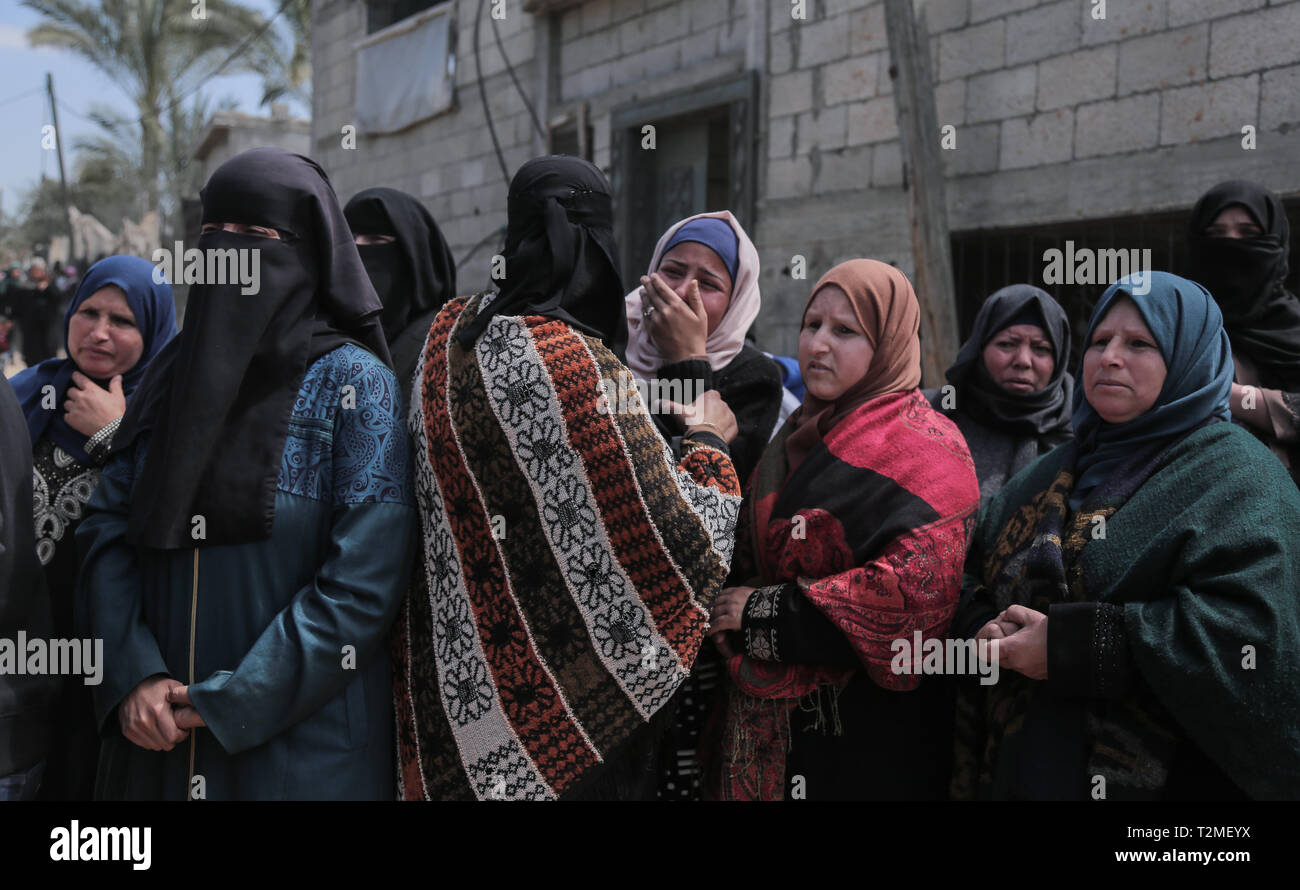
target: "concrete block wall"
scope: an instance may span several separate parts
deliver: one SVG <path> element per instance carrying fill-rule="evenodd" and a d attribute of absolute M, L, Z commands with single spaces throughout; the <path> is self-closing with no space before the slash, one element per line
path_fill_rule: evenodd
<path fill-rule="evenodd" d="M 1300 112 L 1300 3 L 1288 0 L 1106 0 L 1104 18 L 1094 18 L 1097 0 L 922 0 L 928 26 L 940 122 L 956 126 L 957 150 L 946 153 L 950 223 L 955 230 L 1125 214 L 1184 207 L 1213 182 L 1230 177 L 1257 178 L 1291 194 L 1297 191 L 1297 125 Z M 1243 147 L 1243 126 L 1255 128 L 1256 149 Z"/>
<path fill-rule="evenodd" d="M 756 238 L 763 265 L 761 279 L 764 309 L 757 326 L 761 344 L 772 351 L 796 354 L 800 315 L 815 281 L 838 262 L 863 255 L 896 263 L 911 275 L 912 265 L 903 182 L 903 169 L 889 69 L 889 55 L 883 3 L 878 0 L 809 0 L 804 7 L 805 18 L 797 18 L 791 2 L 766 3 L 767 61 L 763 81 L 763 130 Z M 805 278 L 792 279 L 797 257 L 803 257 Z"/>
<path fill-rule="evenodd" d="M 458 259 L 505 222 L 506 182 L 492 145 L 478 87 L 473 51 L 474 20 L 478 0 L 456 0 L 456 104 L 453 110 L 395 134 L 358 137 L 356 150 L 341 148 L 341 127 L 352 119 L 355 96 L 355 42 L 366 34 L 364 4 L 356 0 L 314 0 L 313 59 L 315 74 L 313 150 L 330 174 L 342 201 L 365 186 L 384 184 L 421 196 L 437 220 Z M 627 101 L 655 96 L 743 71 L 748 40 L 746 10 L 753 0 L 592 0 L 558 14 L 559 45 L 548 110 L 537 107 L 544 118 L 586 102 L 593 131 L 594 161 L 609 174 L 611 109 Z M 510 79 L 486 14 L 478 36 L 485 90 L 509 175 L 543 148 L 529 112 Z M 536 108 L 544 64 L 536 56 L 550 19 L 525 13 L 519 0 L 507 0 L 505 19 L 497 22 L 506 52 L 525 91 Z M 488 285 L 489 261 L 498 244 L 494 239 L 457 270 L 460 289 L 466 293 Z"/>
<path fill-rule="evenodd" d="M 585 102 L 594 132 L 593 161 L 609 174 L 611 142 L 610 122 L 612 110 L 625 103 L 673 93 L 745 70 L 750 7 L 760 5 L 753 0 L 589 0 L 560 14 L 558 93 L 551 102 L 557 111 Z"/>
<path fill-rule="evenodd" d="M 1106 0 L 1106 19 L 1093 19 L 1094 0 L 917 0 L 927 24 L 939 124 L 955 126 L 956 150 L 944 152 L 950 225 L 955 231 L 1140 213 L 1188 206 L 1201 191 L 1221 178 L 1251 177 L 1294 195 L 1300 171 L 1300 0 Z M 798 316 L 815 279 L 834 263 L 853 256 L 874 256 L 913 271 L 883 0 L 806 0 L 803 19 L 794 17 L 790 0 L 587 0 L 551 18 L 523 13 L 519 0 L 507 0 L 506 20 L 498 22 L 507 52 L 529 97 L 540 93 L 545 29 L 557 39 L 547 114 L 587 104 L 596 163 L 610 173 L 611 111 L 626 102 L 650 99 L 752 68 L 760 72 L 756 218 L 745 222 L 761 253 L 764 304 L 758 330 L 766 348 L 791 353 L 796 349 Z M 475 75 L 472 39 L 477 0 L 456 0 L 457 108 L 398 134 L 360 138 L 355 152 L 340 148 L 340 129 L 354 113 L 355 41 L 365 34 L 361 0 L 315 0 L 313 58 L 316 80 L 312 149 L 330 173 L 343 200 L 366 185 L 389 184 L 425 199 L 458 257 L 504 221 L 506 187 L 488 133 Z M 486 91 L 510 174 L 541 145 L 485 20 L 480 37 Z M 462 292 L 485 286 L 493 244 L 460 270 Z M 1257 149 L 1243 149 L 1241 128 L 1255 126 Z M 806 280 L 789 277 L 795 255 L 806 260 Z"/>
<path fill-rule="evenodd" d="M 420 197 L 432 212 L 457 260 L 505 222 L 506 184 L 492 144 L 477 84 L 473 46 L 476 0 L 462 0 L 454 4 L 456 67 L 454 109 L 394 134 L 357 136 L 355 149 L 342 148 L 342 129 L 354 116 L 356 68 L 355 43 L 365 36 L 365 7 L 359 0 L 317 0 L 313 5 L 313 151 L 328 173 L 342 202 L 365 187 L 380 185 L 394 187 Z M 485 90 L 509 174 L 538 151 L 539 144 L 529 112 L 513 86 L 487 18 L 490 2 L 480 29 L 479 44 Z M 518 0 L 509 0 L 504 20 L 497 21 L 505 51 L 531 101 L 536 99 L 535 18 L 522 10 Z M 494 238 L 457 269 L 461 293 L 470 293 L 488 286 L 490 257 L 499 247 Z"/>

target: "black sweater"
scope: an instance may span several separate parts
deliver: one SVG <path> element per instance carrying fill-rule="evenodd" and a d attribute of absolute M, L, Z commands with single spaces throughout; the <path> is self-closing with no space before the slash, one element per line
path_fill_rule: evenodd
<path fill-rule="evenodd" d="M 690 388 L 695 380 L 702 380 L 702 391 L 716 389 L 735 415 L 739 432 L 730 446 L 730 453 L 743 490 L 771 437 L 782 401 L 781 375 L 776 363 L 747 342 L 733 360 L 718 371 L 713 371 L 707 360 L 690 360 L 667 364 L 660 368 L 656 380 L 670 389 L 674 383 L 681 386 L 680 392 L 696 395 Z M 674 429 L 662 414 L 654 414 L 655 425 L 668 442 L 681 433 L 680 429 Z"/>

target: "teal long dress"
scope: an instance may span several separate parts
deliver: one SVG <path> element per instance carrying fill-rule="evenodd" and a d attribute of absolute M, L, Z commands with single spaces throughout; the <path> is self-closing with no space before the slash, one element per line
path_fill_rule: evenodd
<path fill-rule="evenodd" d="M 326 354 L 309 367 L 296 398 L 278 476 L 271 538 L 239 545 L 165 551 L 133 547 L 125 541 L 133 479 L 143 466 L 148 437 L 108 464 L 76 537 L 84 558 L 78 602 L 93 636 L 104 640 L 103 682 L 94 689 L 95 714 L 103 739 L 95 796 L 110 799 L 183 799 L 201 793 L 206 799 L 392 799 L 394 795 L 392 689 L 384 638 L 406 591 L 416 540 L 409 451 L 398 384 L 392 372 L 369 352 L 349 343 Z M 191 700 L 207 724 L 168 752 L 147 751 L 124 739 L 117 708 L 142 679 L 164 674 L 190 685 Z"/>

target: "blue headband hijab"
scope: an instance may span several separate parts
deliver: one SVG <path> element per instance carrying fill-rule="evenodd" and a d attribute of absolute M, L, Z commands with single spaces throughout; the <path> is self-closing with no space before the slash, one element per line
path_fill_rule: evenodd
<path fill-rule="evenodd" d="M 1100 323 L 1120 298 L 1132 299 L 1160 350 L 1168 371 L 1162 389 L 1152 407 L 1136 418 L 1115 425 L 1105 422 L 1086 399 L 1085 385 L 1075 389 L 1073 423 L 1078 448 L 1077 481 L 1070 499 L 1071 509 L 1078 509 L 1085 497 L 1134 453 L 1162 439 L 1188 433 L 1213 417 L 1228 421 L 1233 369 L 1231 348 L 1221 312 L 1207 290 L 1195 283 L 1163 271 L 1132 274 L 1115 282 L 1105 291 L 1094 311 L 1084 341 L 1085 354 Z M 1081 357 L 1077 379 L 1083 380 L 1083 361 Z"/>
<path fill-rule="evenodd" d="M 727 269 L 734 287 L 738 269 L 738 239 L 736 234 L 727 222 L 719 218 L 706 217 L 691 221 L 680 227 L 664 248 L 665 255 L 676 246 L 684 242 L 694 242 L 702 244 L 715 252 L 723 262 Z"/>
<path fill-rule="evenodd" d="M 99 261 L 87 271 L 65 313 L 63 324 L 65 350 L 71 355 L 68 340 L 70 321 L 82 303 L 105 286 L 114 285 L 123 291 L 143 340 L 143 349 L 140 359 L 122 375 L 122 391 L 129 397 L 141 379 L 149 363 L 177 332 L 174 301 L 171 286 L 164 280 L 160 283 L 154 282 L 155 264 L 136 256 L 114 255 Z M 83 449 L 88 437 L 67 425 L 62 408 L 63 397 L 78 367 L 70 357 L 49 359 L 16 375 L 11 381 L 26 417 L 31 440 L 34 446 L 48 428 L 55 443 L 82 463 L 90 463 L 90 458 Z M 52 384 L 57 408 L 49 409 L 42 407 L 44 387 Z"/>

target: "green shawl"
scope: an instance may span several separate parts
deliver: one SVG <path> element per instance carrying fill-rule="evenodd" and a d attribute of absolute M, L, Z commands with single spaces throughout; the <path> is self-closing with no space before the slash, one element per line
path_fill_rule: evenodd
<path fill-rule="evenodd" d="M 1255 799 L 1300 799 L 1300 496 L 1274 455 L 1232 423 L 1213 423 L 1195 431 L 1129 472 L 1137 488 L 1120 494 L 1100 488 L 1070 517 L 1064 506 L 1073 487 L 1074 445 L 1061 446 L 1016 475 L 988 505 L 970 550 L 955 634 L 974 633 L 982 622 L 1015 601 L 1049 613 L 1047 681 L 1033 681 L 1008 670 L 995 687 L 965 690 L 960 713 L 953 792 L 959 797 L 998 795 L 1009 771 L 1000 758 L 1013 757 L 1028 698 L 1042 693 L 1083 698 L 1089 781 L 1103 775 L 1109 797 L 1160 797 L 1171 757 L 1178 746 L 1191 741 L 1243 791 Z M 1064 577 L 1025 569 L 1053 546 L 1064 555 Z M 1044 532 L 1056 516 L 1060 537 Z"/>

